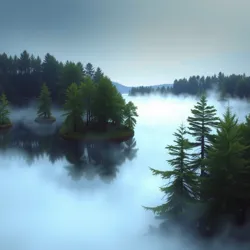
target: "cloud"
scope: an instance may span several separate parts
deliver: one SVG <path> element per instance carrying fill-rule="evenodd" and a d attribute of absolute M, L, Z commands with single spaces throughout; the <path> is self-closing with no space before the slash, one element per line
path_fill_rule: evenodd
<path fill-rule="evenodd" d="M 19 53 L 25 49 L 43 55 L 48 51 L 62 60 L 79 60 L 85 63 L 90 61 L 94 64 L 101 67 L 113 80 L 120 80 L 124 83 L 138 84 L 156 81 L 156 83 L 172 81 L 178 75 L 191 75 L 196 67 L 192 62 L 198 60 L 202 62 L 208 71 L 216 71 L 212 63 L 206 64 L 207 57 L 214 57 L 219 55 L 224 58 L 222 64 L 224 68 L 235 60 L 227 61 L 228 54 L 233 54 L 237 57 L 238 53 L 250 53 L 249 41 L 250 37 L 249 16 L 248 11 L 250 4 L 248 0 L 232 0 L 228 1 L 222 0 L 201 1 L 197 0 L 184 1 L 178 0 L 147 0 L 106 0 L 80 1 L 52 0 L 36 1 L 26 0 L 22 1 L 12 0 L 1 0 L 0 21 L 1 41 L 0 50 L 10 53 Z M 244 66 L 244 62 L 239 63 L 230 68 L 230 73 L 238 71 Z M 181 66 L 184 62 L 194 65 L 188 68 Z M 247 69 L 245 73 L 250 73 Z M 148 74 L 144 76 L 146 70 Z"/>

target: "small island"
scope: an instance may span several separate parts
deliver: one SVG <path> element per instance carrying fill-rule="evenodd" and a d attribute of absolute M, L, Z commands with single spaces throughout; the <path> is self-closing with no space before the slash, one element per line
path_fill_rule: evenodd
<path fill-rule="evenodd" d="M 51 102 L 50 92 L 48 88 L 45 83 L 42 86 L 40 95 L 38 99 L 39 103 L 37 114 L 39 116 L 34 121 L 40 124 L 51 124 L 55 122 L 56 120 L 56 118 L 52 116 L 51 111 L 51 106 L 52 100 Z"/>
<path fill-rule="evenodd" d="M 10 112 L 8 108 L 9 104 L 9 103 L 5 94 L 3 93 L 0 98 L 0 130 L 4 130 L 8 129 L 12 127 L 12 124 L 9 118 L 9 116 Z"/>
<path fill-rule="evenodd" d="M 137 108 L 131 101 L 127 103 L 121 95 L 108 77 L 102 75 L 97 83 L 94 83 L 90 77 L 86 77 L 80 85 L 73 83 L 66 89 L 66 101 L 64 107 L 65 112 L 64 116 L 66 117 L 64 122 L 60 130 L 61 137 L 68 140 L 87 140 L 91 141 L 102 140 L 115 141 L 119 142 L 128 140 L 134 136 L 134 129 L 136 122 L 137 112 Z"/>

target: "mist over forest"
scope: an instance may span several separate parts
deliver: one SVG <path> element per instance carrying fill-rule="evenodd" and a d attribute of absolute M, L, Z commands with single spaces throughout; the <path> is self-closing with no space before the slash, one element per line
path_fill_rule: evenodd
<path fill-rule="evenodd" d="M 172 87 L 160 94 L 155 91 L 145 96 L 145 88 L 137 88 L 138 94 L 121 95 L 100 68 L 95 69 L 93 65 L 70 62 L 62 63 L 49 54 L 42 60 L 31 55 L 25 50 L 19 57 L 2 54 L 0 58 L 0 82 L 1 90 L 0 125 L 12 124 L 10 128 L 1 130 L 0 145 L 0 195 L 2 202 L 0 217 L 0 246 L 4 249 L 22 250 L 45 249 L 135 249 L 190 249 L 248 249 L 249 219 L 249 147 L 250 137 L 248 88 L 248 77 L 234 75 L 227 77 L 221 74 L 212 78 L 220 87 L 217 92 L 212 84 L 207 87 L 202 84 L 207 78 L 192 78 L 188 81 L 175 81 Z M 35 121 L 36 116 L 45 119 L 53 118 L 53 124 L 42 124 Z M 228 85 L 231 80 L 234 91 L 229 96 Z M 101 135 L 105 134 L 113 140 L 104 140 Z M 165 184 L 170 185 L 169 189 L 162 188 Z M 218 83 L 222 75 L 224 80 Z M 61 137 L 67 134 L 73 137 Z M 180 92 L 173 92 L 179 88 Z M 91 132 L 91 137 L 86 136 Z"/>
<path fill-rule="evenodd" d="M 192 0 L 188 1 L 164 0 L 83 0 L 79 1 L 57 0 L 2 0 L 0 7 L 0 174 L 0 250 L 167 250 L 250 250 L 250 45 L 250 0 Z"/>

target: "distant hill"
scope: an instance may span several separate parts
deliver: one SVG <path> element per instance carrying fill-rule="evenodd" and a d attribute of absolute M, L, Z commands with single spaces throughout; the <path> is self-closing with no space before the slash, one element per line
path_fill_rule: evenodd
<path fill-rule="evenodd" d="M 128 94 L 131 88 L 132 87 L 125 86 L 116 82 L 112 82 L 113 84 L 121 94 Z"/>
<path fill-rule="evenodd" d="M 112 82 L 113 84 L 121 94 L 128 94 L 131 88 L 131 87 L 120 84 L 116 82 Z M 153 87 L 155 90 L 155 88 L 164 86 L 167 87 L 171 87 L 174 85 L 172 84 L 159 84 L 161 85 L 157 85 L 143 86 L 145 87 Z M 138 86 L 133 86 L 136 87 L 140 87 Z M 144 85 L 140 85 L 142 86 Z"/>

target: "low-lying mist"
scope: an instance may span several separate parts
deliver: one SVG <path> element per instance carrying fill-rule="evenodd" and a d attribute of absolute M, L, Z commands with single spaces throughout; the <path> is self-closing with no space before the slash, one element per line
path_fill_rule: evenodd
<path fill-rule="evenodd" d="M 82 178 L 78 181 L 74 181 L 68 174 L 64 167 L 69 164 L 66 159 L 57 161 L 53 164 L 49 161 L 47 156 L 37 159 L 30 166 L 20 152 L 12 151 L 2 151 L 0 155 L 0 196 L 1 200 L 0 213 L 0 249 L 23 250 L 81 249 L 92 250 L 141 250 L 158 250 L 201 249 L 201 244 L 198 240 L 177 234 L 165 236 L 147 235 L 149 225 L 157 225 L 161 222 L 155 219 L 151 212 L 143 210 L 142 205 L 153 206 L 163 203 L 163 195 L 158 188 L 166 183 L 158 177 L 152 175 L 149 167 L 160 169 L 169 169 L 166 159 L 169 159 L 165 147 L 173 141 L 173 134 L 179 125 L 190 115 L 190 110 L 198 99 L 190 97 L 178 97 L 170 96 L 166 98 L 157 96 L 137 97 L 126 96 L 126 100 L 132 100 L 138 107 L 138 116 L 135 135 L 138 151 L 136 158 L 121 165 L 116 177 L 111 183 L 107 183 L 97 177 L 92 180 Z M 35 104 L 23 109 L 12 108 L 11 118 L 14 123 L 21 120 L 30 128 L 37 132 L 41 131 L 41 125 L 35 124 L 36 110 Z M 247 101 L 230 100 L 229 104 L 241 121 L 250 110 Z M 240 248 L 235 244 L 229 245 L 222 243 L 221 239 L 216 239 L 211 245 L 205 244 L 202 249 L 231 249 Z M 216 97 L 211 94 L 209 98 L 209 104 L 216 106 L 220 117 L 224 112 L 228 102 L 218 102 Z M 53 126 L 57 126 L 63 121 L 62 112 L 54 108 L 51 113 L 58 119 Z"/>

